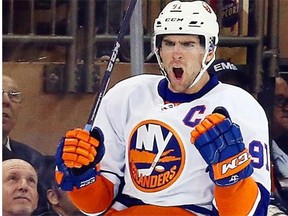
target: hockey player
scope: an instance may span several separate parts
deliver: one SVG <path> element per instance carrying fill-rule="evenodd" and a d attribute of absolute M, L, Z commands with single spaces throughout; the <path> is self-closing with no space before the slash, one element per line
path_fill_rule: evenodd
<path fill-rule="evenodd" d="M 161 70 L 164 76 L 156 75 L 141 75 L 130 78 L 117 84 L 104 96 L 91 132 L 81 129 L 69 130 L 59 144 L 56 155 L 57 161 L 57 181 L 62 190 L 67 190 L 72 201 L 84 212 L 89 215 L 105 214 L 111 215 L 266 215 L 269 201 L 270 189 L 268 126 L 266 115 L 256 100 L 248 93 L 237 87 L 219 82 L 216 77 L 208 74 L 207 68 L 214 61 L 219 29 L 215 14 L 209 5 L 203 1 L 184 2 L 172 1 L 163 10 L 155 21 L 153 43 L 155 53 Z"/>

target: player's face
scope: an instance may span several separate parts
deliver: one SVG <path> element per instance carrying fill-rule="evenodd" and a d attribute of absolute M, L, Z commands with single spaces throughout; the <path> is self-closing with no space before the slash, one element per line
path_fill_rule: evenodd
<path fill-rule="evenodd" d="M 276 78 L 275 91 L 274 111 L 273 118 L 274 116 L 274 121 L 273 123 L 276 128 L 277 126 L 276 132 L 280 133 L 281 132 L 287 132 L 288 130 L 288 84 L 284 79 L 280 78 Z"/>
<path fill-rule="evenodd" d="M 3 136 L 7 136 L 13 128 L 17 122 L 18 114 L 21 108 L 21 103 L 13 99 L 12 99 L 8 96 L 8 92 L 19 92 L 19 89 L 15 81 L 8 77 L 4 76 L 2 79 L 2 92 L 4 91 L 6 93 L 2 93 L 2 127 Z"/>
<path fill-rule="evenodd" d="M 160 50 L 160 55 L 162 60 L 163 66 L 167 73 L 170 83 L 169 87 L 172 91 L 180 93 L 192 93 L 198 90 L 196 84 L 193 88 L 190 88 L 191 85 L 200 71 L 201 69 L 201 63 L 205 53 L 204 47 L 200 45 L 200 41 L 198 36 L 190 35 L 168 35 L 163 38 Z M 208 74 L 202 77 L 208 81 Z M 198 88 L 201 88 L 203 84 L 199 85 L 202 82 L 200 81 L 198 85 Z"/>
<path fill-rule="evenodd" d="M 38 181 L 36 172 L 32 166 L 26 162 L 22 160 L 16 159 L 7 160 L 2 162 L 3 173 L 2 180 L 3 205 L 3 212 L 10 215 L 29 215 L 36 209 L 38 201 L 38 197 L 37 186 Z"/>

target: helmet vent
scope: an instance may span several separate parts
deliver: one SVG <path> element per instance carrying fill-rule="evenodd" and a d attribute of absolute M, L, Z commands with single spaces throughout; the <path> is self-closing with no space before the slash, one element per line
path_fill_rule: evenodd
<path fill-rule="evenodd" d="M 156 27 L 161 27 L 162 26 L 161 21 L 157 21 L 156 25 L 158 26 Z"/>
<path fill-rule="evenodd" d="M 198 21 L 191 21 L 188 26 L 191 27 L 200 27 L 203 23 L 204 22 L 199 23 Z"/>
<path fill-rule="evenodd" d="M 192 21 L 188 24 L 191 25 L 196 25 L 197 23 L 197 21 Z"/>

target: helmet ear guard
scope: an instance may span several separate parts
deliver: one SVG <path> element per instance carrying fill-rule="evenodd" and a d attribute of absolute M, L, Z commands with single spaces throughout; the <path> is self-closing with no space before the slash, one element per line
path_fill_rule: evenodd
<path fill-rule="evenodd" d="M 217 50 L 215 50 L 217 46 L 216 47 L 215 38 L 213 38 L 209 41 L 210 43 L 208 47 L 208 52 L 213 52 L 211 51 L 215 52 Z"/>

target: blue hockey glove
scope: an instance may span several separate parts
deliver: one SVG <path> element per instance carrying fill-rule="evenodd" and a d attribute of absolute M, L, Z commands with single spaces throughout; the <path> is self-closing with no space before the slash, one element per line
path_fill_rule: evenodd
<path fill-rule="evenodd" d="M 207 170 L 209 173 L 210 177 L 217 186 L 225 186 L 232 185 L 243 179 L 248 177 L 252 174 L 253 170 L 251 162 L 251 157 L 243 142 L 242 134 L 238 125 L 231 122 L 228 113 L 225 108 L 217 109 L 217 113 L 213 112 L 213 114 L 209 115 L 200 123 L 199 123 L 191 133 L 191 142 L 197 148 L 201 155 L 208 165 Z M 223 114 L 219 114 L 220 111 Z"/>
<path fill-rule="evenodd" d="M 57 148 L 56 155 L 56 170 L 55 175 L 58 186 L 63 190 L 68 191 L 72 191 L 74 186 L 80 188 L 88 185 L 96 181 L 96 177 L 98 173 L 96 166 L 102 158 L 105 152 L 105 148 L 103 143 L 104 139 L 101 129 L 95 127 L 91 132 L 83 129 L 75 129 L 67 132 L 65 136 L 60 141 Z"/>

